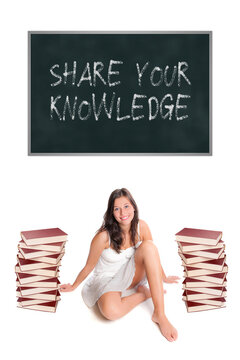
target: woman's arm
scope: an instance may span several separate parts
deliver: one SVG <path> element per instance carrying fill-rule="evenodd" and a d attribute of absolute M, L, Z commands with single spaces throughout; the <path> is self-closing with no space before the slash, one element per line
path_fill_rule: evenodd
<path fill-rule="evenodd" d="M 80 272 L 72 285 L 70 283 L 66 284 L 62 284 L 59 288 L 61 292 L 67 292 L 75 290 L 81 283 L 92 271 L 97 263 L 98 260 L 102 252 L 106 247 L 108 243 L 108 236 L 106 231 L 99 233 L 92 239 L 88 257 L 86 263 L 84 267 Z"/>
<path fill-rule="evenodd" d="M 146 222 L 142 220 L 140 220 L 140 229 L 141 239 L 142 241 L 147 240 L 153 240 L 152 237 L 151 232 Z M 170 283 L 177 283 L 180 278 L 176 276 L 166 276 L 166 275 L 161 265 L 162 276 L 163 282 Z"/>

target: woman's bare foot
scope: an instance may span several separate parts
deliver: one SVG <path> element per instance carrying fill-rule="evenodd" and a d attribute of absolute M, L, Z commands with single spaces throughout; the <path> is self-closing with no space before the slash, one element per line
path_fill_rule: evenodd
<path fill-rule="evenodd" d="M 145 286 L 144 285 L 140 285 L 139 287 L 138 285 L 137 292 L 143 293 L 144 294 L 146 299 L 151 298 L 151 293 L 149 289 Z"/>
<path fill-rule="evenodd" d="M 159 316 L 154 312 L 152 316 L 152 321 L 153 321 L 159 325 L 160 330 L 162 334 L 168 341 L 172 342 L 176 340 L 178 336 L 177 330 L 176 330 L 168 320 L 166 316 Z"/>

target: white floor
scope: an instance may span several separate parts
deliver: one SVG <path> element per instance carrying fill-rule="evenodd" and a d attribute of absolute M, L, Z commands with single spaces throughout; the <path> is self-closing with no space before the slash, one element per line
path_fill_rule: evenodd
<path fill-rule="evenodd" d="M 7 359 L 18 358 L 28 360 L 33 358 L 37 360 L 45 358 L 72 359 L 79 357 L 113 359 L 133 358 L 144 359 L 150 356 L 165 356 L 169 359 L 185 359 L 190 356 L 197 360 L 215 358 L 221 360 L 229 357 L 230 351 L 237 348 L 239 334 L 233 327 L 237 320 L 237 315 L 234 303 L 231 294 L 227 302 L 227 308 L 195 313 L 187 313 L 185 306 L 181 299 L 181 284 L 164 286 L 168 290 L 165 296 L 166 310 L 167 315 L 179 332 L 179 339 L 174 343 L 170 343 L 162 337 L 157 325 L 150 320 L 153 308 L 151 299 L 144 302 L 123 318 L 116 321 L 109 321 L 103 318 L 97 307 L 89 310 L 83 302 L 80 293 L 80 289 L 72 293 L 64 294 L 55 314 L 21 309 L 15 307 L 10 309 L 11 315 L 5 323 L 3 348 L 7 355 Z M 13 339 L 11 347 L 8 339 Z M 9 307 L 14 306 L 11 299 Z"/>

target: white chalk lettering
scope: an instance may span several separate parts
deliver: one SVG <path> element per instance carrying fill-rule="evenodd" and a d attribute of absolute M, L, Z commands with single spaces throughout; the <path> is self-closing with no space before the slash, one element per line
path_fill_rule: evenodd
<path fill-rule="evenodd" d="M 178 62 L 178 85 L 180 88 L 181 84 L 181 76 L 183 77 L 188 84 L 189 85 L 191 85 L 191 82 L 190 81 L 185 74 L 185 73 L 188 68 L 188 63 L 186 62 Z M 182 67 L 182 66 L 184 66 L 183 70 Z"/>
<path fill-rule="evenodd" d="M 118 85 L 122 82 L 120 80 L 115 82 L 111 82 L 110 76 L 111 77 L 113 75 L 119 75 L 119 71 L 112 71 L 112 65 L 117 64 L 123 64 L 123 62 L 122 61 L 118 61 L 110 60 L 108 71 L 108 85 L 111 86 L 109 87 Z"/>
<path fill-rule="evenodd" d="M 138 120 L 144 117 L 144 115 L 134 116 L 134 113 L 135 109 L 142 109 L 143 107 L 143 105 L 135 105 L 136 99 L 139 98 L 144 98 L 148 97 L 146 95 L 142 95 L 134 94 L 132 104 L 132 119 L 133 121 Z"/>
<path fill-rule="evenodd" d="M 93 110 L 96 122 L 97 121 L 98 121 L 103 108 L 108 118 L 111 119 L 113 107 L 115 97 L 115 93 L 113 92 L 111 101 L 109 110 L 107 109 L 106 100 L 106 95 L 107 95 L 104 91 L 103 96 L 99 105 L 98 109 L 97 111 L 96 105 L 96 101 L 94 92 L 92 95 L 93 109 Z"/>
<path fill-rule="evenodd" d="M 101 101 L 99 106 L 97 111 L 96 109 L 96 105 L 95 94 L 93 93 L 92 95 L 93 109 L 94 114 L 96 122 L 97 120 L 98 122 L 100 114 L 102 110 L 103 105 L 103 101 Z M 103 95 L 104 98 L 105 94 L 105 92 Z"/>
<path fill-rule="evenodd" d="M 115 92 L 113 92 L 111 101 L 109 110 L 107 109 L 106 100 L 106 93 L 104 99 L 103 98 L 104 105 L 104 109 L 106 114 L 109 119 L 111 119 L 112 115 L 113 105 L 114 105 L 115 95 L 116 95 Z"/>
<path fill-rule="evenodd" d="M 150 121 L 156 118 L 159 110 L 159 104 L 158 99 L 154 96 L 153 96 L 148 99 L 149 111 L 149 119 Z M 155 103 L 156 108 L 154 116 L 152 113 L 152 101 L 156 102 Z"/>
<path fill-rule="evenodd" d="M 54 83 L 51 83 L 51 86 L 56 86 L 60 84 L 61 84 L 62 80 L 62 77 L 54 72 L 53 70 L 56 68 L 59 68 L 59 64 L 57 64 L 53 65 L 50 69 L 50 73 L 55 77 L 59 79 L 59 80 Z"/>
<path fill-rule="evenodd" d="M 191 96 L 189 95 L 178 94 L 176 102 L 175 112 L 175 116 L 177 121 L 182 120 L 188 118 L 188 115 L 183 115 L 179 117 L 178 114 L 178 110 L 181 109 L 186 109 L 187 107 L 187 105 L 179 105 L 180 100 L 181 98 L 184 99 L 191 98 Z"/>
<path fill-rule="evenodd" d="M 68 64 L 69 63 L 65 62 L 65 70 L 63 74 L 64 80 L 64 84 L 66 85 L 68 77 L 72 75 L 72 83 L 73 87 L 75 85 L 76 75 L 76 64 L 77 64 L 75 60 L 73 63 L 73 70 L 69 71 L 68 70 Z"/>
<path fill-rule="evenodd" d="M 127 115 L 120 117 L 120 105 L 121 99 L 122 98 L 118 97 L 117 102 L 117 121 L 120 121 L 128 119 L 132 116 L 128 115 Z"/>
<path fill-rule="evenodd" d="M 143 70 L 140 70 L 139 65 L 137 62 L 136 64 L 138 75 L 138 83 L 141 88 L 141 81 L 143 74 L 148 66 L 149 64 L 149 62 L 147 62 L 142 69 Z"/>
<path fill-rule="evenodd" d="M 89 102 L 87 101 L 82 101 L 80 105 L 79 106 L 78 111 L 78 115 L 80 120 L 87 120 L 91 115 L 91 106 Z M 84 105 L 88 107 L 88 110 L 87 115 L 83 116 L 81 115 L 82 109 Z"/>
<path fill-rule="evenodd" d="M 117 97 L 116 93 L 108 94 L 105 91 L 100 99 L 97 101 L 95 93 L 91 93 L 91 100 L 84 99 L 80 99 L 76 96 L 71 99 L 69 95 L 64 98 L 60 95 L 55 97 L 51 95 L 50 112 L 50 119 L 53 120 L 54 118 L 60 121 L 75 120 L 77 116 L 81 120 L 88 120 L 91 116 L 97 121 L 106 119 L 113 119 L 113 121 L 121 121 L 129 119 L 133 121 L 138 121 L 146 117 L 150 121 L 156 120 L 159 117 L 163 119 L 173 120 L 173 116 L 176 121 L 181 121 L 190 118 L 186 111 L 187 109 L 187 104 L 183 100 L 191 99 L 191 95 L 177 93 L 176 97 L 169 93 L 159 99 L 155 96 L 148 97 L 145 95 L 135 94 L 133 95 L 129 111 L 123 115 L 121 112 L 121 104 L 126 109 L 124 105 L 124 99 Z M 116 115 L 114 114 L 114 110 L 116 110 Z M 181 113 L 185 109 L 185 113 Z M 138 112 L 141 110 L 140 115 Z"/>
<path fill-rule="evenodd" d="M 168 105 L 164 105 L 165 100 L 168 98 L 170 98 L 171 101 L 173 101 L 173 98 L 171 94 L 166 94 L 163 98 L 160 103 L 160 114 L 163 119 L 169 118 L 169 120 L 172 120 L 173 111 L 174 109 L 174 105 L 172 104 Z M 164 108 L 168 110 L 164 115 L 163 110 L 163 105 L 164 107 Z"/>
<path fill-rule="evenodd" d="M 164 73 L 164 82 L 167 87 L 173 86 L 172 85 L 174 82 L 176 75 L 177 71 L 177 67 L 175 66 L 174 66 L 171 78 L 171 79 L 168 83 L 168 78 L 167 80 L 168 74 L 169 66 L 166 66 Z"/>
<path fill-rule="evenodd" d="M 104 79 L 101 75 L 100 72 L 103 70 L 104 66 L 102 62 L 94 62 L 93 77 L 93 84 L 95 88 L 96 86 L 96 79 L 97 77 L 102 81 L 104 85 L 106 85 L 106 81 Z M 100 69 L 97 69 L 98 68 Z"/>
<path fill-rule="evenodd" d="M 79 87 L 83 81 L 88 81 L 90 86 L 92 86 L 92 81 L 90 69 L 90 68 L 88 61 L 83 72 L 79 81 L 77 85 Z M 85 74 L 87 73 L 87 75 L 85 78 Z"/>
<path fill-rule="evenodd" d="M 66 119 L 66 111 L 68 110 L 69 115 L 73 121 L 75 119 L 75 115 L 77 100 L 77 96 L 75 96 L 74 101 L 73 108 L 72 110 L 70 104 L 69 100 L 69 96 L 66 96 L 66 99 L 64 104 L 63 113 L 63 121 L 67 120 Z"/>
<path fill-rule="evenodd" d="M 166 87 L 170 87 L 174 84 L 175 80 L 178 82 L 178 87 L 182 86 L 181 85 L 181 80 L 182 78 L 186 81 L 188 85 L 192 85 L 189 79 L 186 74 L 186 72 L 188 69 L 188 63 L 185 61 L 181 61 L 183 62 L 178 62 L 178 65 L 174 65 L 171 71 L 169 65 L 167 65 L 163 68 L 159 67 L 160 66 L 155 66 L 150 73 L 150 77 L 149 75 L 151 85 L 155 87 L 160 85 L 164 83 Z M 138 79 L 138 85 L 142 87 L 142 77 L 144 73 L 149 65 L 148 61 L 141 70 L 138 63 L 136 63 L 136 64 Z"/>
<path fill-rule="evenodd" d="M 53 113 L 54 111 L 57 115 L 59 120 L 60 120 L 61 122 L 62 118 L 57 108 L 56 107 L 56 103 L 60 98 L 61 100 L 61 96 L 59 94 L 55 99 L 52 95 L 51 97 L 50 110 L 50 119 L 53 120 Z"/>
<path fill-rule="evenodd" d="M 154 68 L 151 73 L 150 78 L 150 79 L 152 86 L 158 86 L 162 83 L 163 79 L 163 72 L 161 68 L 159 67 L 154 67 Z M 154 74 L 156 71 L 160 72 L 159 76 L 161 77 L 159 79 L 155 84 L 153 80 Z"/>

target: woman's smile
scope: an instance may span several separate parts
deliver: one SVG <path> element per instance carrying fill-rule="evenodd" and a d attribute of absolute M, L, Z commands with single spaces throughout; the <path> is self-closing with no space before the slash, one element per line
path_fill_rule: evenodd
<path fill-rule="evenodd" d="M 120 220 L 124 220 L 128 219 L 129 216 L 125 216 L 120 218 L 122 219 Z"/>

